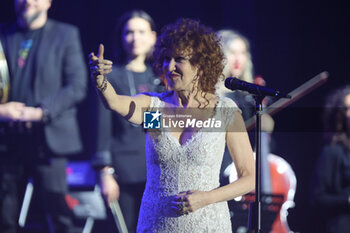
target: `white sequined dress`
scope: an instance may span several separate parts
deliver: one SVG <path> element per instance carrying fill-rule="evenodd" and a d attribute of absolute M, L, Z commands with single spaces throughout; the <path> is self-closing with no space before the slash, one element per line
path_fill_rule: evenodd
<path fill-rule="evenodd" d="M 170 207 L 170 203 L 173 197 L 181 192 L 189 190 L 195 190 L 208 191 L 219 187 L 219 174 L 225 147 L 225 133 L 223 129 L 218 132 L 208 132 L 200 131 L 197 133 L 183 145 L 168 132 L 163 131 L 156 133 L 146 132 L 147 182 L 142 201 L 139 217 L 137 232 L 188 233 L 227 233 L 232 232 L 228 206 L 227 202 L 222 202 L 209 205 L 187 215 L 177 215 Z M 233 121 L 233 112 L 238 109 L 237 106 L 231 99 L 223 97 L 219 101 L 216 107 L 215 117 L 220 119 L 219 115 L 223 116 L 225 128 Z M 151 109 L 161 109 L 165 104 L 159 97 L 153 96 L 151 99 Z"/>

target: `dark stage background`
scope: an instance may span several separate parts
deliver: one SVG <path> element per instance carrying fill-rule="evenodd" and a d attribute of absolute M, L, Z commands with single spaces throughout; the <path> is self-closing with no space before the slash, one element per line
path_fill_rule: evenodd
<path fill-rule="evenodd" d="M 314 165 L 322 146 L 320 107 L 324 102 L 325 97 L 330 90 L 345 84 L 350 84 L 348 75 L 350 66 L 350 31 L 350 17 L 348 4 L 344 1 L 319 1 L 315 0 L 303 1 L 288 0 L 280 1 L 269 1 L 247 0 L 243 1 L 231 0 L 202 1 L 198 0 L 149 0 L 145 1 L 137 0 L 120 1 L 112 0 L 54 0 L 49 15 L 53 18 L 74 24 L 80 28 L 84 50 L 87 56 L 89 52 L 97 50 L 99 43 L 104 43 L 106 51 L 105 57 L 111 57 L 112 39 L 112 32 L 117 19 L 125 11 L 136 8 L 144 9 L 153 16 L 159 29 L 164 25 L 175 20 L 179 17 L 188 17 L 200 19 L 204 23 L 211 26 L 216 30 L 224 28 L 234 28 L 249 37 L 252 47 L 253 62 L 255 66 L 255 73 L 263 76 L 267 81 L 268 86 L 287 92 L 291 91 L 322 71 L 326 71 L 330 73 L 329 81 L 324 85 L 275 115 L 276 130 L 274 137 L 276 144 L 273 152 L 282 157 L 290 163 L 297 176 L 297 189 L 295 199 L 296 204 L 295 208 L 289 210 L 288 222 L 292 230 L 299 232 L 316 232 L 315 227 L 320 224 L 312 221 L 314 215 L 309 206 L 309 189 Z M 82 104 L 80 113 L 82 130 L 86 146 L 86 150 L 82 157 L 88 158 L 93 147 L 94 131 L 93 91 L 90 90 L 90 97 Z M 0 9 L 0 22 L 10 21 L 14 17 L 12 0 L 1 0 Z"/>

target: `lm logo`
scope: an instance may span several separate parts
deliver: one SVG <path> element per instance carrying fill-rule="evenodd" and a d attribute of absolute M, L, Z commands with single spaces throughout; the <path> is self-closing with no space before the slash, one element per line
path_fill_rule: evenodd
<path fill-rule="evenodd" d="M 161 114 L 158 110 L 155 112 L 145 111 L 143 114 L 143 128 L 146 129 L 160 129 L 161 127 Z"/>

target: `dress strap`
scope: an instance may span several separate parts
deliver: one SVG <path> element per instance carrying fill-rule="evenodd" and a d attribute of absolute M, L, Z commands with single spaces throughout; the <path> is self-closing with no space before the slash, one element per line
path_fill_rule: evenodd
<path fill-rule="evenodd" d="M 157 108 L 161 107 L 162 103 L 162 102 L 159 97 L 155 96 L 151 96 L 151 98 L 150 109 L 155 108 Z"/>

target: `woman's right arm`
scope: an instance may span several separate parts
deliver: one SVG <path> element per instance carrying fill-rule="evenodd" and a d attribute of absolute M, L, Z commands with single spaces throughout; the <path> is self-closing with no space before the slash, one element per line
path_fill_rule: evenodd
<path fill-rule="evenodd" d="M 150 96 L 140 94 L 133 96 L 118 95 L 112 86 L 108 81 L 105 75 L 112 71 L 112 62 L 108 60 L 103 59 L 104 48 L 102 43 L 99 48 L 99 51 L 97 56 L 92 53 L 89 56 L 89 65 L 92 78 L 96 86 L 99 95 L 106 108 L 111 110 L 119 114 L 131 123 L 138 124 L 142 124 L 142 111 L 150 106 Z"/>

